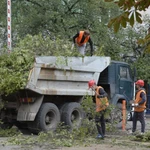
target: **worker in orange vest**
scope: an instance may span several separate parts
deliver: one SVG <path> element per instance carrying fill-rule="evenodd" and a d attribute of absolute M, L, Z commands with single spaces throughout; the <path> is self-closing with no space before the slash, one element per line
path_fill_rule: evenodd
<path fill-rule="evenodd" d="M 137 122 L 139 120 L 141 124 L 141 133 L 142 135 L 145 131 L 145 122 L 144 115 L 144 111 L 146 108 L 146 93 L 143 87 L 144 86 L 144 82 L 143 80 L 139 80 L 134 84 L 136 85 L 136 89 L 137 89 L 134 103 L 131 105 L 134 106 L 134 110 L 133 121 L 133 125 L 132 132 L 133 134 L 136 130 Z"/>
<path fill-rule="evenodd" d="M 93 43 L 90 37 L 90 32 L 87 30 L 83 31 L 78 32 L 74 37 L 73 35 L 73 42 L 74 44 L 73 44 L 71 49 L 73 49 L 75 44 L 76 44 L 78 48 L 79 53 L 84 56 L 85 55 L 86 43 L 89 42 L 90 43 L 91 51 L 91 57 L 93 54 Z"/>
<path fill-rule="evenodd" d="M 95 97 L 96 109 L 97 115 L 96 113 L 95 121 L 98 132 L 98 134 L 96 138 L 98 138 L 103 139 L 105 135 L 105 120 L 104 116 L 106 109 L 109 105 L 108 98 L 107 99 L 107 94 L 103 88 L 104 87 L 98 86 L 97 86 L 95 81 L 94 80 L 90 80 L 88 83 L 89 88 L 91 88 L 95 93 Z"/>

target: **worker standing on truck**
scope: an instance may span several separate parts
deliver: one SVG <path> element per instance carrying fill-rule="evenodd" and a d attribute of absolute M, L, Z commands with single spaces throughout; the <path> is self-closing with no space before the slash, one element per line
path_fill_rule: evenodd
<path fill-rule="evenodd" d="M 83 30 L 85 31 L 80 31 L 75 35 L 73 37 L 73 44 L 71 49 L 73 49 L 75 44 L 77 45 L 79 53 L 84 56 L 85 55 L 86 43 L 89 42 L 90 43 L 91 53 L 91 57 L 93 54 L 93 43 L 90 37 L 90 33 L 89 30 Z"/>
<path fill-rule="evenodd" d="M 104 139 L 105 133 L 105 120 L 104 115 L 109 104 L 107 96 L 107 94 L 103 88 L 104 87 L 98 86 L 97 86 L 95 81 L 94 80 L 90 80 L 88 83 L 89 88 L 90 88 L 95 92 L 95 96 L 96 110 L 97 113 L 96 114 L 95 121 L 98 132 L 98 134 L 96 138 Z"/>
<path fill-rule="evenodd" d="M 136 130 L 137 122 L 138 119 L 140 121 L 141 125 L 141 133 L 142 135 L 145 131 L 145 122 L 144 115 L 144 111 L 146 108 L 146 93 L 143 87 L 144 86 L 144 82 L 143 80 L 139 80 L 135 83 L 136 87 L 136 95 L 134 103 L 131 105 L 134 106 L 134 110 L 133 121 L 133 125 L 132 132 L 133 134 Z"/>

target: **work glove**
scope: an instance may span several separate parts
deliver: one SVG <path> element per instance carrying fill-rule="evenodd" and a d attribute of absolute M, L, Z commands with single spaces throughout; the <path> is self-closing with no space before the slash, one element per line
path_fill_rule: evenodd
<path fill-rule="evenodd" d="M 135 107 L 136 107 L 140 104 L 136 103 L 134 104 L 131 105 Z"/>
<path fill-rule="evenodd" d="M 104 98 L 104 95 L 98 95 L 97 98 Z"/>
<path fill-rule="evenodd" d="M 72 51 L 74 49 L 74 45 L 75 45 L 73 42 L 71 49 Z"/>

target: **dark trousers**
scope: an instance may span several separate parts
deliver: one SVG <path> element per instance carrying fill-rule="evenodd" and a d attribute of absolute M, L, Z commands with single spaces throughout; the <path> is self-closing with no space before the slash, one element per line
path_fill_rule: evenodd
<path fill-rule="evenodd" d="M 144 115 L 144 111 L 142 112 L 134 112 L 133 119 L 133 127 L 132 132 L 135 132 L 136 130 L 137 124 L 138 119 L 139 120 L 141 124 L 141 132 L 145 132 L 145 122 Z"/>
<path fill-rule="evenodd" d="M 105 111 L 103 111 L 99 112 L 99 114 L 95 117 L 95 121 L 98 132 L 100 134 L 104 137 L 105 135 L 105 120 L 104 115 Z"/>

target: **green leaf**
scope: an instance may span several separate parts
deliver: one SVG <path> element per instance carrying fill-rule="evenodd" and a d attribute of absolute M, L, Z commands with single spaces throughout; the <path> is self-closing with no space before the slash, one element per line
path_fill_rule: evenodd
<path fill-rule="evenodd" d="M 117 2 L 119 7 L 122 7 L 124 5 L 125 8 L 125 0 L 120 0 Z"/>
<path fill-rule="evenodd" d="M 145 39 L 139 39 L 137 43 L 140 45 L 145 43 L 144 40 Z"/>
<path fill-rule="evenodd" d="M 122 17 L 121 18 L 121 25 L 125 28 L 126 28 L 127 22 L 126 18 Z"/>
<path fill-rule="evenodd" d="M 129 17 L 129 22 L 132 27 L 133 27 L 134 23 L 134 14 L 133 12 L 130 18 Z"/>
<path fill-rule="evenodd" d="M 118 18 L 113 18 L 115 19 L 111 19 L 108 24 L 109 29 L 114 23 L 117 19 Z"/>
<path fill-rule="evenodd" d="M 136 19 L 138 23 L 142 23 L 141 16 L 141 14 L 137 12 L 135 12 L 136 16 Z"/>
<path fill-rule="evenodd" d="M 120 21 L 118 20 L 117 19 L 114 23 L 114 32 L 117 33 L 119 29 L 120 25 Z"/>

